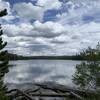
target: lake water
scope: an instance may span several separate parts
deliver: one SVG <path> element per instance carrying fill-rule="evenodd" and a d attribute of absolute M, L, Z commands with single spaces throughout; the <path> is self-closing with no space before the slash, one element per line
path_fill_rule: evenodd
<path fill-rule="evenodd" d="M 32 83 L 39 82 L 50 81 L 57 82 L 61 84 L 67 85 L 68 86 L 72 86 L 70 87 L 74 86 L 73 82 L 72 81 L 72 75 L 74 74 L 75 70 L 75 66 L 76 64 L 80 64 L 80 61 L 63 60 L 20 60 L 16 61 L 11 61 L 10 64 L 14 66 L 9 68 L 9 72 L 5 75 L 4 80 L 5 83 L 10 84 L 17 84 Z"/>

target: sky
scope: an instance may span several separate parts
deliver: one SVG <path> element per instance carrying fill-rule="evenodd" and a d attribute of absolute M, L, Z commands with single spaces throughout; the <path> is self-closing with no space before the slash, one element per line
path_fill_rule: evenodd
<path fill-rule="evenodd" d="M 0 0 L 0 11 L 6 8 L 8 12 L 8 15 L 1 18 L 0 17 L 0 22 L 2 25 L 4 31 L 4 35 L 3 36 L 4 40 L 8 42 L 8 44 L 6 48 L 9 52 L 18 54 L 23 55 L 31 56 L 36 55 L 72 55 L 78 53 L 83 50 L 84 50 L 89 47 L 87 46 L 95 47 L 100 40 L 100 0 Z"/>

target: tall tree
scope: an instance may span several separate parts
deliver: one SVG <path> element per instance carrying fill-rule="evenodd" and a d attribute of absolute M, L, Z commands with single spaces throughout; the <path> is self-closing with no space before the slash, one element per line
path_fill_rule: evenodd
<path fill-rule="evenodd" d="M 3 50 L 7 44 L 7 42 L 4 42 L 2 37 L 3 33 L 3 31 L 0 23 L 0 100 L 8 100 L 8 98 L 5 94 L 6 88 L 3 82 L 3 76 L 6 75 L 4 74 L 8 72 L 8 62 L 7 51 L 5 50 Z M 7 15 L 7 10 L 5 9 L 0 12 L 0 17 L 2 17 L 6 15 Z"/>

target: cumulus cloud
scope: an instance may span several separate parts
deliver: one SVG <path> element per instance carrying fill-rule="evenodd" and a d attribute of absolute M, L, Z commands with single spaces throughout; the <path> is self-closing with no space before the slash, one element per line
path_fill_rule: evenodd
<path fill-rule="evenodd" d="M 11 24 L 7 24 L 3 26 L 5 31 L 4 30 L 5 34 L 7 34 L 9 36 L 15 36 L 24 35 L 22 36 L 26 35 L 24 36 L 30 36 L 31 35 L 31 31 L 33 27 L 31 24 L 27 23 L 20 23 L 19 25 Z"/>
<path fill-rule="evenodd" d="M 46 10 L 55 9 L 59 9 L 61 7 L 62 3 L 58 0 L 39 0 L 37 1 L 37 5 L 38 5 L 42 7 Z"/>
<path fill-rule="evenodd" d="M 95 46 L 100 40 L 100 5 L 99 7 L 100 0 L 75 0 L 71 0 L 67 2 L 62 4 L 60 1 L 56 0 L 37 0 L 36 4 L 34 6 L 34 4 L 30 2 L 28 3 L 22 2 L 14 4 L 13 9 L 15 11 L 16 11 L 20 21 L 16 23 L 16 22 L 11 24 L 7 23 L 4 26 L 4 39 L 8 41 L 8 45 L 7 48 L 10 52 L 14 52 L 19 54 L 30 55 L 70 55 L 75 54 L 88 47 L 89 46 L 95 47 Z M 58 9 L 59 13 L 56 17 L 58 18 L 54 21 L 51 21 L 41 22 L 42 19 L 43 21 L 44 13 L 49 10 L 53 10 L 56 9 L 57 11 Z M 13 15 L 9 4 L 10 14 L 12 16 L 6 17 L 5 16 L 5 20 L 12 20 L 14 16 Z M 37 20 L 33 22 L 30 22 L 31 18 Z M 3 3 L 3 1 L 0 1 L 1 2 Z M 54 13 L 53 11 L 52 14 Z"/>
<path fill-rule="evenodd" d="M 55 9 L 59 9 L 61 7 L 62 3 L 58 0 L 38 0 L 36 4 L 37 5 L 32 4 L 31 2 L 27 3 L 24 2 L 20 3 L 14 4 L 13 8 L 21 18 L 23 18 L 27 20 L 35 19 L 36 20 L 42 20 L 44 16 L 45 11 Z"/>
<path fill-rule="evenodd" d="M 15 51 L 15 53 L 17 49 L 18 51 L 23 48 L 24 50 L 25 48 L 27 52 L 30 52 L 30 54 L 34 54 L 32 52 L 37 52 L 35 53 L 36 55 L 38 51 L 39 52 L 41 53 L 39 54 L 44 54 L 49 52 L 53 50 L 54 49 L 52 49 L 56 42 L 54 43 L 55 42 L 51 39 L 55 38 L 55 41 L 61 41 L 55 37 L 59 37 L 61 34 L 65 34 L 67 33 L 66 30 L 61 24 L 52 22 L 53 21 L 42 23 L 38 21 L 34 21 L 36 22 L 34 24 L 26 23 L 20 23 L 16 25 L 17 24 L 7 24 L 3 26 L 5 35 L 4 36 L 6 35 L 5 40 L 7 40 L 9 44 L 8 44 L 7 48 L 11 51 Z M 11 47 L 12 49 L 9 48 Z M 22 51 L 21 53 L 23 54 Z"/>
<path fill-rule="evenodd" d="M 38 22 L 40 21 L 35 21 L 34 24 L 26 23 L 20 23 L 16 25 L 14 24 L 8 24 L 4 25 L 5 33 L 9 36 L 17 36 L 21 35 L 26 36 L 41 37 L 51 38 L 54 37 L 59 36 L 59 35 L 67 33 L 66 30 L 61 24 L 50 21 L 44 23 Z"/>
<path fill-rule="evenodd" d="M 50 38 L 55 37 L 61 35 L 59 34 L 63 34 L 67 31 L 66 30 L 61 24 L 50 21 L 43 23 L 38 22 L 40 21 L 36 21 L 34 24 L 34 28 L 38 33 L 37 34 L 42 36 L 43 34 L 43 36 L 48 38 L 52 37 Z"/>
<path fill-rule="evenodd" d="M 70 38 L 71 37 L 65 34 L 63 34 L 61 35 L 51 39 L 50 41 L 51 43 L 55 43 L 61 45 L 65 43 L 65 44 L 70 42 L 72 39 Z"/>
<path fill-rule="evenodd" d="M 7 38 L 4 39 L 8 41 L 8 49 L 11 51 L 16 52 L 20 50 L 20 55 L 22 53 L 26 54 L 25 53 L 25 52 L 32 55 L 41 54 L 39 55 L 53 54 L 60 55 L 73 54 L 77 53 L 83 49 L 88 48 L 86 47 L 90 46 L 94 47 L 96 45 L 100 38 L 100 28 L 99 30 L 100 25 L 99 23 L 95 23 L 93 22 L 83 25 L 73 25 L 75 26 L 66 25 L 66 27 L 61 25 L 60 23 L 55 23 L 51 22 L 41 23 L 37 21 L 32 25 L 32 24 L 25 23 L 17 25 L 6 25 L 4 26 L 5 30 L 4 32 L 5 32 Z M 24 48 L 26 50 L 23 52 L 21 52 Z M 57 29 L 59 28 L 59 31 Z M 60 28 L 58 27 L 62 27 Z M 58 28 L 55 28 L 56 27 Z"/>
<path fill-rule="evenodd" d="M 14 5 L 13 9 L 17 12 L 20 17 L 26 19 L 26 20 L 35 19 L 42 20 L 43 16 L 43 9 L 42 8 L 38 6 L 34 6 L 31 2 L 27 3 L 21 2 L 23 3 L 18 3 Z"/>

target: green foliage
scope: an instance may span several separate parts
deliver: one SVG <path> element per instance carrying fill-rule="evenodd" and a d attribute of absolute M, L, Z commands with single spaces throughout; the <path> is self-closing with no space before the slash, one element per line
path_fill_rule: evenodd
<path fill-rule="evenodd" d="M 0 12 L 0 17 L 2 17 L 6 15 L 7 15 L 7 9 L 5 9 Z"/>
<path fill-rule="evenodd" d="M 9 100 L 9 98 L 7 97 L 5 93 L 6 89 L 6 87 L 3 82 L 3 76 L 6 75 L 4 74 L 8 72 L 8 57 L 6 56 L 7 52 L 6 49 L 4 52 L 3 50 L 7 44 L 7 42 L 3 42 L 2 36 L 3 32 L 1 25 L 0 26 L 0 100 Z M 5 16 L 7 14 L 7 10 L 6 9 L 0 12 L 0 17 Z"/>
<path fill-rule="evenodd" d="M 95 49 L 90 48 L 90 47 L 84 51 L 80 53 L 80 54 L 82 58 L 87 60 L 88 61 L 83 61 L 79 64 L 76 65 L 76 71 L 73 77 L 73 82 L 81 89 L 90 90 L 92 89 L 96 91 L 96 95 L 92 94 L 93 95 L 88 95 L 87 99 L 84 100 L 100 100 L 100 60 L 99 62 L 100 58 L 100 45 L 99 42 Z"/>
<path fill-rule="evenodd" d="M 96 89 L 96 91 L 99 87 L 100 89 L 100 62 L 98 61 L 90 61 L 92 62 L 88 61 L 87 62 L 83 62 L 80 64 L 76 65 L 76 71 L 74 77 L 73 75 L 74 78 L 73 79 L 74 83 L 78 85 L 80 87 L 84 89 L 84 88 L 89 89 Z"/>
<path fill-rule="evenodd" d="M 99 87 L 100 89 L 100 60 L 99 62 L 100 56 L 100 45 L 99 42 L 95 49 L 90 48 L 90 47 L 84 51 L 79 54 L 84 58 L 89 60 L 84 62 L 83 62 L 80 64 L 76 65 L 76 71 L 74 76 L 74 80 L 73 78 L 75 84 L 80 85 L 78 86 L 83 87 L 87 88 L 85 87 L 90 88 L 88 87 L 93 88 L 95 89 Z"/>
<path fill-rule="evenodd" d="M 88 47 L 85 51 L 84 49 L 81 53 L 80 51 L 80 54 L 79 54 L 82 59 L 94 61 L 92 60 L 100 60 L 100 44 L 98 42 L 98 45 L 93 49 L 90 47 Z"/>

